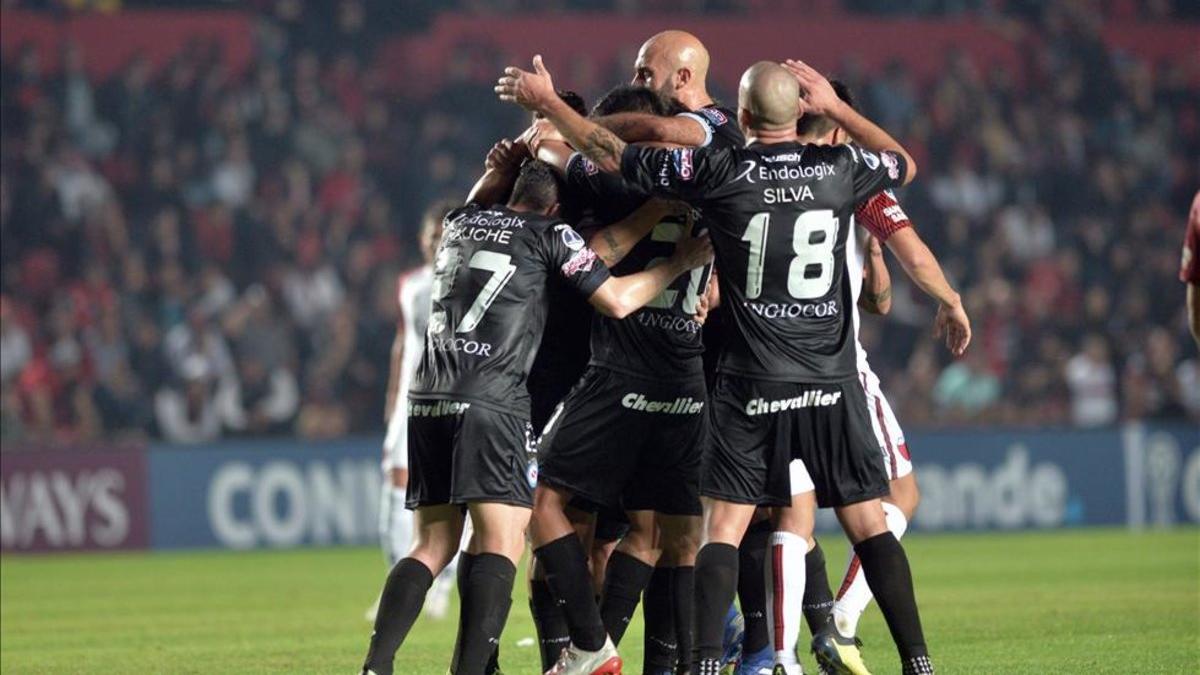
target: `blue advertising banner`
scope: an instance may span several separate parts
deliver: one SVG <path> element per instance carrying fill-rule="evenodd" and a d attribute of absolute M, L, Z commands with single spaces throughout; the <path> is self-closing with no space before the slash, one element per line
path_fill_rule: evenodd
<path fill-rule="evenodd" d="M 311 545 L 371 544 L 377 541 L 378 504 L 381 481 L 379 439 L 349 439 L 317 444 L 280 441 L 223 442 L 210 447 L 199 446 L 192 448 L 165 447 L 153 448 L 149 455 L 150 541 L 152 548 L 221 547 L 238 549 Z"/>
<path fill-rule="evenodd" d="M 1130 424 L 1121 428 L 1098 431 L 1036 430 L 921 432 L 905 434 L 922 497 L 911 527 L 928 531 L 1031 529 L 1124 524 L 1134 528 L 1200 522 L 1200 427 Z M 838 527 L 830 510 L 820 512 L 817 526 L 830 531 Z"/>

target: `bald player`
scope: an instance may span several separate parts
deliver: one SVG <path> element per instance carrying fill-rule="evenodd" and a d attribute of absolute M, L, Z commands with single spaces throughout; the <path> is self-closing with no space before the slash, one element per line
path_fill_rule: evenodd
<path fill-rule="evenodd" d="M 878 192 L 911 182 L 916 167 L 908 153 L 888 134 L 839 100 L 827 80 L 802 63 L 795 77 L 779 64 L 759 62 L 744 73 L 739 90 L 738 123 L 749 140 L 746 148 L 671 149 L 633 146 L 560 104 L 540 56 L 534 58 L 534 73 L 510 66 L 495 88 L 500 98 L 543 113 L 572 145 L 603 171 L 615 172 L 653 194 L 699 204 L 715 223 L 710 232 L 720 271 L 720 293 L 734 323 L 710 397 L 711 444 L 702 474 L 706 533 L 696 564 L 695 674 L 716 675 L 720 667 L 723 618 L 734 596 L 738 575 L 738 545 L 758 505 L 785 506 L 790 503 L 789 462 L 801 458 L 810 471 L 819 505 L 833 507 L 862 562 L 862 568 L 898 646 L 905 673 L 934 673 L 925 645 L 907 557 L 886 523 L 880 500 L 889 490 L 857 372 L 851 313 L 853 301 L 846 251 L 854 209 Z M 802 145 L 795 140 L 798 113 L 825 114 L 859 143 L 837 146 Z"/>

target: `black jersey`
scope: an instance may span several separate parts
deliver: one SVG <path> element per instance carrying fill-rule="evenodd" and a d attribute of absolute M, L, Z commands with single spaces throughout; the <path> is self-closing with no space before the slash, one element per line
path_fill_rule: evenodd
<path fill-rule="evenodd" d="M 904 158 L 892 152 L 874 153 L 852 146 L 821 146 L 784 143 L 740 148 L 661 149 L 628 146 L 621 161 L 624 178 L 655 194 L 685 199 L 702 207 L 707 218 L 716 256 L 723 307 L 729 310 L 734 323 L 718 369 L 722 372 L 764 380 L 803 382 L 837 381 L 857 376 L 850 279 L 846 273 L 847 237 L 852 231 L 854 208 L 880 190 L 900 185 L 906 170 Z"/>
<path fill-rule="evenodd" d="M 548 305 L 547 290 L 550 275 L 558 275 L 582 294 L 589 297 L 610 275 L 605 265 L 571 226 L 556 218 L 516 211 L 500 206 L 485 208 L 472 203 L 446 215 L 444 232 L 435 259 L 431 294 L 432 302 L 423 356 L 410 391 L 411 398 L 452 398 L 472 401 L 482 406 L 527 417 L 530 413 L 526 379 L 545 326 Z"/>
<path fill-rule="evenodd" d="M 591 339 L 591 364 L 634 375 L 674 379 L 690 378 L 702 374 L 700 325 L 693 319 L 698 299 L 707 282 L 711 265 L 705 265 L 677 278 L 658 296 L 645 306 L 621 320 L 598 315 L 592 320 Z M 570 158 L 567 168 L 567 185 L 584 203 L 591 205 L 584 219 L 607 225 L 624 219 L 648 200 L 645 192 L 611 173 L 601 172 L 581 154 L 577 153 Z M 669 217 L 656 224 L 650 233 L 637 242 L 611 271 L 619 276 L 637 273 L 662 262 L 673 254 L 677 240 L 686 234 L 686 218 Z"/>

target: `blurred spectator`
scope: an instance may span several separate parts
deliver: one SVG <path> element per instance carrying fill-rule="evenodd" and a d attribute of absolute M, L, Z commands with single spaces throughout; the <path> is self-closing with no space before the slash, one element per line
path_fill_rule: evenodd
<path fill-rule="evenodd" d="M 1065 378 L 1071 393 L 1071 420 L 1074 425 L 1085 428 L 1106 426 L 1115 423 L 1118 417 L 1117 380 L 1107 343 L 1100 335 L 1088 335 L 1081 350 L 1066 363 Z"/>
<path fill-rule="evenodd" d="M 426 96 L 390 89 L 374 47 L 395 31 L 422 31 L 436 11 L 486 12 L 493 2 L 286 1 L 251 4 L 259 16 L 254 61 L 242 75 L 227 71 L 215 46 L 200 40 L 183 45 L 161 69 L 139 54 L 104 82 L 93 78 L 80 46 L 67 41 L 49 64 L 30 46 L 0 62 L 0 435 L 57 439 L 153 434 L 190 443 L 238 434 L 293 434 L 322 438 L 376 429 L 395 319 L 395 274 L 418 259 L 414 241 L 421 212 L 431 199 L 465 195 L 491 142 L 520 131 L 522 111 L 496 103 L 490 86 L 497 66 L 508 58 L 483 38 L 456 51 Z M 862 109 L 915 151 L 923 174 L 900 198 L 957 285 L 975 321 L 976 339 L 967 358 L 953 363 L 926 338 L 932 308 L 898 277 L 892 317 L 865 324 L 874 364 L 906 423 L 916 426 L 947 424 L 1105 425 L 1120 419 L 1200 420 L 1200 370 L 1177 297 L 1178 225 L 1200 181 L 1200 111 L 1194 63 L 1152 63 L 1106 47 L 1097 30 L 1102 20 L 1169 20 L 1200 16 L 1200 3 L 1017 2 L 832 0 L 783 4 L 815 13 L 843 10 L 908 15 L 979 14 L 1015 30 L 1026 59 L 1015 68 L 983 67 L 964 51 L 947 51 L 945 70 L 925 80 L 897 61 L 872 72 L 850 55 L 837 74 L 853 86 Z M 591 95 L 628 76 L 632 53 L 622 49 L 612 62 L 596 62 L 582 52 L 556 72 L 562 84 Z M 673 6 L 668 2 L 511 0 L 505 11 L 632 11 Z M 779 2 L 707 0 L 688 4 L 695 11 L 771 12 Z"/>

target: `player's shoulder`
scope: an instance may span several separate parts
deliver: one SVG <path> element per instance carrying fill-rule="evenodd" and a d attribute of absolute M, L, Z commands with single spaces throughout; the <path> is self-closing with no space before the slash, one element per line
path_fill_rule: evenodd
<path fill-rule="evenodd" d="M 729 109 L 718 105 L 714 103 L 694 110 L 679 113 L 679 116 L 693 119 L 704 127 L 706 134 L 705 146 L 713 145 L 718 147 L 733 146 L 741 146 L 744 142 L 744 138 L 738 126 L 736 113 Z"/>

